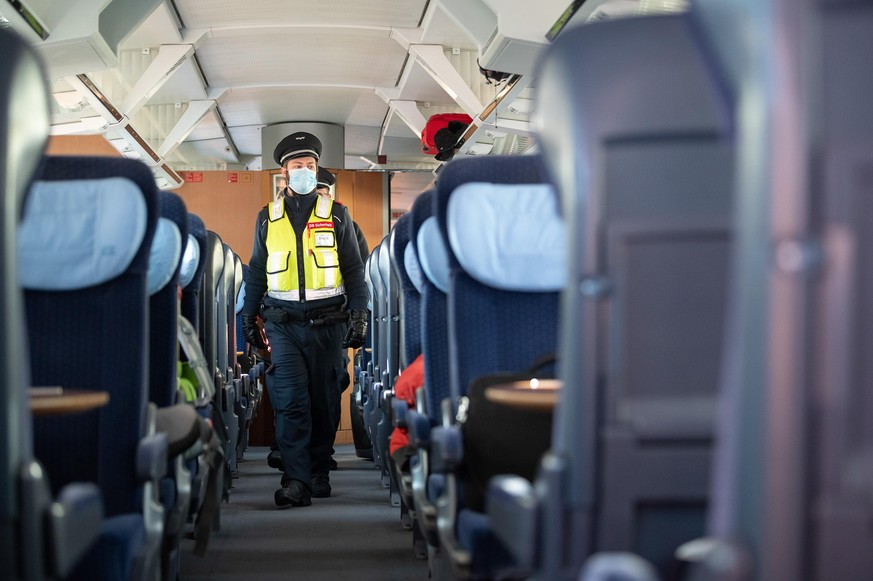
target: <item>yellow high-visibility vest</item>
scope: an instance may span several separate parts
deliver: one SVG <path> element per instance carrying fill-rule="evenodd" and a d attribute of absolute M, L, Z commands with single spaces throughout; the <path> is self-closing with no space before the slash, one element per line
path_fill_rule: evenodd
<path fill-rule="evenodd" d="M 331 212 L 333 200 L 319 196 L 307 223 L 302 239 L 303 262 L 306 300 L 330 298 L 344 293 L 343 277 L 340 271 L 336 235 Z M 301 301 L 297 259 L 297 238 L 290 220 L 286 215 L 284 198 L 270 203 L 266 240 L 266 246 L 268 254 L 266 269 L 269 296 L 280 300 Z"/>

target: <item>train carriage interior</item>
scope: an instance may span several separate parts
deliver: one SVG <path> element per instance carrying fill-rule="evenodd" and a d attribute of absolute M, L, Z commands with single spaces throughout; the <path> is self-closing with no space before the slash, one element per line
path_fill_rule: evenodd
<path fill-rule="evenodd" d="M 269 579 L 619 581 L 873 581 L 873 412 L 871 350 L 873 329 L 873 202 L 873 0 L 70 0 L 0 0 L 0 182 L 2 186 L 2 383 L 0 395 L 0 580 L 184 581 Z M 318 377 L 324 362 L 300 359 L 289 373 L 279 332 L 314 338 L 326 327 L 347 336 L 337 364 L 301 402 L 293 374 Z M 299 188 L 280 149 L 298 131 L 314 136 L 318 181 L 305 241 L 290 209 Z M 297 234 L 295 260 L 299 280 L 276 269 L 277 237 Z M 310 450 L 312 479 L 293 479 L 295 438 Z M 290 431 L 287 417 L 303 404 L 306 433 Z M 314 339 L 300 350 L 325 348 Z"/>

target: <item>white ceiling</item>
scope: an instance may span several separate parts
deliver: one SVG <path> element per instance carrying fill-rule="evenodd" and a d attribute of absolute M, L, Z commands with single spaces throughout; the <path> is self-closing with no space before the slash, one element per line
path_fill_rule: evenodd
<path fill-rule="evenodd" d="M 115 137 L 129 124 L 161 158 L 155 169 L 160 184 L 160 167 L 164 162 L 176 171 L 191 169 L 261 169 L 261 131 L 264 126 L 287 122 L 326 122 L 345 127 L 345 165 L 347 169 L 400 171 L 391 180 L 400 210 L 408 204 L 403 195 L 415 195 L 430 183 L 439 162 L 420 151 L 419 134 L 427 118 L 436 113 L 467 111 L 478 127 L 460 151 L 465 155 L 522 151 L 532 142 L 526 124 L 532 74 L 524 77 L 490 115 L 477 119 L 502 88 L 486 84 L 476 60 L 495 53 L 512 73 L 513 62 L 503 62 L 488 43 L 528 51 L 529 62 L 546 43 L 543 34 L 565 9 L 569 0 L 540 0 L 533 11 L 528 0 L 183 0 L 65 0 L 62 15 L 50 0 L 25 0 L 26 4 L 49 31 L 47 40 L 38 39 L 18 15 L 1 5 L 0 12 L 42 52 L 58 103 L 53 104 L 54 133 L 105 132 Z M 122 5 L 142 12 L 139 16 L 115 9 L 115 19 L 97 18 Z M 588 0 L 586 6 L 631 0 Z M 521 113 L 508 110 L 511 101 L 521 103 Z M 111 38 L 122 38 L 114 47 Z"/>

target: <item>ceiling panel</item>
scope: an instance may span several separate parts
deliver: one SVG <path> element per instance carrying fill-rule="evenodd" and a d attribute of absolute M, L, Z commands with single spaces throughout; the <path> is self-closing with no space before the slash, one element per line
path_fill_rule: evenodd
<path fill-rule="evenodd" d="M 203 118 L 194 128 L 189 134 L 185 141 L 194 141 L 212 139 L 224 139 L 224 133 L 218 118 L 213 109 L 206 114 Z"/>
<path fill-rule="evenodd" d="M 422 36 L 421 42 L 425 44 L 440 44 L 447 48 L 458 48 L 470 50 L 478 50 L 478 45 L 472 39 L 440 5 L 427 23 Z"/>
<path fill-rule="evenodd" d="M 330 89 L 309 87 L 291 89 L 283 88 L 242 89 L 229 91 L 219 101 L 219 108 L 226 125 L 230 127 L 268 124 L 291 121 L 317 121 L 344 125 L 350 118 L 352 113 L 356 113 L 356 124 L 381 126 L 382 118 L 374 108 L 373 119 L 363 123 L 360 101 L 368 95 L 372 96 L 372 92 L 353 89 Z"/>
<path fill-rule="evenodd" d="M 256 23 L 263 23 L 287 25 L 350 25 L 364 27 L 397 27 L 414 28 L 418 25 L 428 0 L 371 0 L 364 2 L 357 0 L 249 0 L 242 2 L 235 0 L 173 0 L 185 28 L 214 28 L 224 26 L 249 26 Z"/>
<path fill-rule="evenodd" d="M 433 78 L 424 68 L 419 61 L 415 60 L 403 86 L 402 98 L 406 100 L 413 100 L 423 103 L 429 102 L 434 105 L 457 106 L 457 104 L 454 100 Z"/>
<path fill-rule="evenodd" d="M 190 100 L 200 100 L 208 97 L 195 63 L 192 59 L 187 59 L 178 67 L 155 94 L 150 99 L 149 104 L 166 104 L 178 102 L 186 102 Z"/>
<path fill-rule="evenodd" d="M 333 33 L 325 29 L 293 29 L 293 34 L 272 28 L 259 31 L 234 30 L 216 33 L 197 50 L 197 59 L 210 87 L 282 84 L 365 86 L 394 86 L 406 57 L 406 51 L 383 30 L 350 30 L 346 29 Z"/>
<path fill-rule="evenodd" d="M 232 152 L 227 150 L 227 142 L 223 138 L 219 139 L 214 139 L 189 142 L 182 142 L 173 154 L 191 166 L 198 166 L 203 169 L 207 169 L 207 165 L 218 162 L 233 163 L 237 161 Z"/>
<path fill-rule="evenodd" d="M 380 135 L 380 127 L 374 127 L 355 125 L 346 125 L 344 135 L 346 155 L 366 155 L 371 156 L 376 154 Z"/>
<path fill-rule="evenodd" d="M 361 91 L 355 104 L 350 112 L 346 121 L 347 125 L 381 126 L 382 123 L 388 110 L 388 104 L 380 97 L 373 92 L 365 91 Z"/>
<path fill-rule="evenodd" d="M 244 127 L 228 127 L 228 132 L 233 142 L 240 154 L 241 161 L 248 164 L 252 159 L 261 157 L 261 126 L 246 126 Z M 260 164 L 260 159 L 257 159 L 257 167 L 251 165 L 250 169 L 261 169 Z"/>

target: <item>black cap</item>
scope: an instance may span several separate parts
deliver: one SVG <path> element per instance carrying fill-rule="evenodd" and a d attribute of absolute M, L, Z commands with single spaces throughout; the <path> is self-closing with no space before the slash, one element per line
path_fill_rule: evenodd
<path fill-rule="evenodd" d="M 300 157 L 309 156 L 318 160 L 322 149 L 322 145 L 319 139 L 315 136 L 307 132 L 295 132 L 281 140 L 274 150 L 273 158 L 276 163 L 281 166 L 288 160 Z"/>
<path fill-rule="evenodd" d="M 331 172 L 326 169 L 319 167 L 317 173 L 317 188 L 328 188 L 333 185 L 336 181 L 335 176 Z"/>

